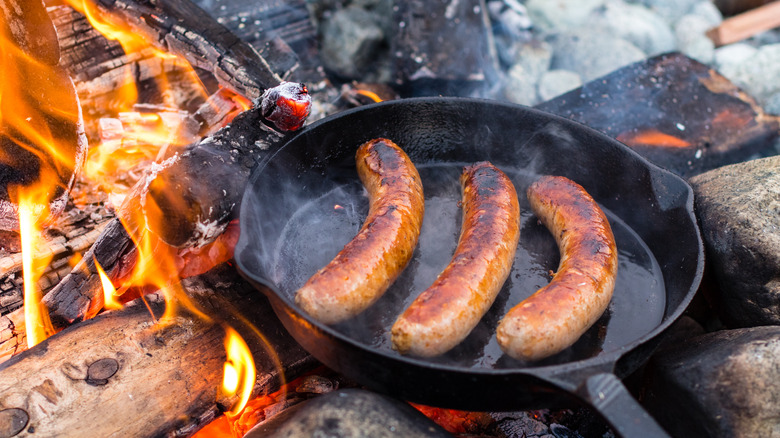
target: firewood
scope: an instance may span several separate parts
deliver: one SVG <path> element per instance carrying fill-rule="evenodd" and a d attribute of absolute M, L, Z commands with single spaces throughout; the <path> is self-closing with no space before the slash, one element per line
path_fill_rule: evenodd
<path fill-rule="evenodd" d="M 131 211 L 142 207 L 141 197 L 149 197 L 146 205 L 157 204 L 164 213 L 156 219 L 149 216 L 148 227 L 168 244 L 179 247 L 204 245 L 220 235 L 237 213 L 251 169 L 269 150 L 273 150 L 289 137 L 264 127 L 259 107 L 244 112 L 235 118 L 231 124 L 200 142 L 190 146 L 171 164 L 146 181 L 141 180 L 120 210 Z M 63 328 L 86 315 L 100 297 L 102 289 L 94 262 L 94 258 L 111 277 L 125 256 L 135 249 L 129 235 L 136 230 L 125 230 L 120 220 L 116 219 L 108 225 L 74 270 L 46 295 L 43 301 L 49 310 L 54 325 Z M 119 214 L 129 218 L 129 213 Z"/>
<path fill-rule="evenodd" d="M 51 21 L 47 14 L 42 0 L 2 0 L 0 4 L 0 14 L 4 19 L 4 24 L 16 45 L 25 53 L 46 64 L 53 66 L 59 62 L 60 54 L 56 33 Z"/>
<path fill-rule="evenodd" d="M 221 84 L 252 100 L 259 99 L 265 90 L 279 84 L 282 80 L 272 69 L 268 62 L 263 58 L 249 45 L 241 40 L 195 4 L 187 0 L 171 0 L 153 3 L 133 0 L 115 0 L 108 2 L 97 2 L 96 6 L 102 15 L 113 21 L 119 20 L 128 27 L 162 50 L 182 56 L 192 65 L 212 72 Z"/>
<path fill-rule="evenodd" d="M 239 277 L 233 268 L 223 265 L 212 272 L 182 282 L 185 290 L 214 321 L 210 322 L 182 313 L 169 325 L 156 325 L 145 305 L 137 301 L 121 310 L 109 312 L 60 332 L 0 366 L 0 436 L 189 436 L 221 412 L 231 407 L 236 398 L 225 395 L 220 389 L 225 358 L 223 321 L 240 333 L 248 345 L 256 362 L 257 381 L 252 394 L 256 396 L 277 390 L 284 379 L 293 379 L 318 364 L 282 328 L 267 300 Z M 239 321 L 245 317 L 266 339 L 262 340 L 245 324 Z M 158 317 L 163 306 L 161 302 L 152 302 L 151 307 Z"/>
<path fill-rule="evenodd" d="M 78 98 L 72 81 L 58 63 L 60 55 L 53 26 L 40 0 L 25 1 L 5 0 L 0 3 L 0 40 L 19 49 L 8 48 L 0 61 L 3 71 L 3 79 L 0 85 L 0 115 L 14 114 L 12 118 L 5 115 L 0 122 L 0 148 L 3 158 L 0 168 L 0 230 L 17 230 L 19 226 L 17 201 L 14 195 L 43 181 L 48 185 L 49 216 L 55 217 L 63 211 L 68 194 L 83 163 L 87 146 Z M 57 145 L 58 153 L 53 154 L 45 142 Z M 43 143 L 38 137 L 46 139 Z"/>
<path fill-rule="evenodd" d="M 774 28 L 780 26 L 780 1 L 775 1 L 747 11 L 735 16 L 729 18 L 707 32 L 707 36 L 712 40 L 716 47 L 718 47 L 740 41 L 757 34 Z"/>

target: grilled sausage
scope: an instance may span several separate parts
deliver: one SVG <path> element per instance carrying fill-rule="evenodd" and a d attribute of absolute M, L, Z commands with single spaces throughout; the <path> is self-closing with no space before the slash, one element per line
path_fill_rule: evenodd
<path fill-rule="evenodd" d="M 533 183 L 526 192 L 532 209 L 556 239 L 561 255 L 558 271 L 550 283 L 511 309 L 500 322 L 497 331 L 498 342 L 503 351 L 510 356 L 522 360 L 537 360 L 559 352 L 573 344 L 605 311 L 611 299 L 616 279 L 618 260 L 616 245 L 608 220 L 591 196 L 580 186 L 567 178 L 546 176 Z"/>
<path fill-rule="evenodd" d="M 397 320 L 391 330 L 392 346 L 401 353 L 427 357 L 439 355 L 449 350 L 466 338 L 493 303 L 510 272 L 519 239 L 519 206 L 515 189 L 512 183 L 504 173 L 488 162 L 481 162 L 465 168 L 461 176 L 463 218 L 459 242 L 451 261 L 429 288 L 422 292 Z"/>
<path fill-rule="evenodd" d="M 392 141 L 385 139 L 374 139 L 360 146 L 356 154 L 356 163 L 359 176 L 368 193 L 370 204 L 368 215 L 358 234 L 346 245 L 330 263 L 312 276 L 297 292 L 295 298 L 296 304 L 316 319 L 327 324 L 337 323 L 356 315 L 366 309 L 382 295 L 404 269 L 411 258 L 418 241 L 424 213 L 424 200 L 421 179 L 409 157 Z"/>

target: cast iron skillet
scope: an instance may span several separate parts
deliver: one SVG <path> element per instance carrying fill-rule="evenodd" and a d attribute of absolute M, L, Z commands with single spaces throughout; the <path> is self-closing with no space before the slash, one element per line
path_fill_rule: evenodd
<path fill-rule="evenodd" d="M 241 236 L 234 254 L 240 271 L 267 296 L 286 328 L 304 348 L 326 365 L 375 390 L 410 401 L 444 407 L 473 410 L 512 410 L 562 406 L 584 401 L 598 410 L 622 436 L 665 435 L 619 381 L 648 359 L 661 334 L 687 307 L 701 281 L 703 266 L 702 243 L 692 209 L 693 192 L 681 178 L 651 164 L 620 143 L 585 126 L 526 107 L 483 100 L 456 98 L 420 98 L 381 103 L 341 113 L 310 125 L 258 165 L 243 199 L 240 214 Z M 619 276 L 613 300 L 604 316 L 570 349 L 542 361 L 526 364 L 503 355 L 495 342 L 495 325 L 509 308 L 549 281 L 549 271 L 556 269 L 559 255 L 552 236 L 529 212 L 524 189 L 541 174 L 564 175 L 579 183 L 598 201 L 610 219 L 619 249 Z M 458 175 L 465 163 L 489 160 L 511 177 L 520 195 L 522 215 L 520 243 L 511 275 L 495 304 L 468 338 L 454 350 L 436 359 L 403 357 L 390 348 L 387 333 L 397 315 L 428 285 L 448 262 L 456 244 L 460 226 Z M 309 318 L 293 302 L 294 293 L 312 274 L 330 260 L 356 233 L 367 213 L 367 201 L 355 171 L 354 152 L 361 143 L 376 137 L 387 137 L 403 147 L 421 172 L 426 199 L 426 211 L 420 242 L 411 263 L 383 298 L 361 316 L 335 326 L 327 326 Z"/>

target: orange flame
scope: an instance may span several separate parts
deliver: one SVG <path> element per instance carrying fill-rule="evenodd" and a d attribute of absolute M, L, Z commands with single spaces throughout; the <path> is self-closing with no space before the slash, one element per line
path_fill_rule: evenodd
<path fill-rule="evenodd" d="M 97 260 L 94 257 L 93 260 L 98 272 L 103 290 L 103 307 L 110 310 L 115 310 L 120 309 L 124 306 L 120 302 L 116 300 L 116 290 L 111 281 Z"/>
<path fill-rule="evenodd" d="M 238 395 L 239 399 L 230 409 L 229 414 L 236 415 L 241 412 L 249 400 L 256 380 L 256 371 L 253 359 L 250 351 L 247 345 L 238 333 L 231 328 L 227 327 L 226 330 L 225 347 L 227 352 L 227 360 L 224 365 L 222 389 L 225 394 L 232 397 Z"/>
<path fill-rule="evenodd" d="M 626 133 L 620 134 L 616 139 L 630 146 L 642 146 L 646 145 L 663 147 L 678 148 L 682 148 L 691 146 L 691 143 L 681 139 L 654 129 L 648 129 L 650 130 L 641 131 L 637 133 Z"/>
<path fill-rule="evenodd" d="M 378 94 L 369 90 L 361 89 L 356 89 L 354 93 L 362 95 L 366 97 L 367 97 L 377 103 L 384 101 L 383 100 Z"/>
<path fill-rule="evenodd" d="M 41 303 L 42 296 L 37 283 L 45 269 L 51 259 L 51 255 L 36 258 L 40 232 L 37 222 L 38 217 L 35 212 L 38 202 L 34 199 L 41 195 L 32 191 L 21 195 L 18 200 L 19 208 L 20 231 L 23 262 L 24 308 L 27 343 L 29 348 L 41 342 L 54 333 L 47 310 Z"/>

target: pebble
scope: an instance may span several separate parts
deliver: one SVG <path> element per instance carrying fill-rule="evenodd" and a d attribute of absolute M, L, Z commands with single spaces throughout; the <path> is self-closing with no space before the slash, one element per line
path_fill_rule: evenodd
<path fill-rule="evenodd" d="M 728 69 L 740 64 L 756 54 L 758 49 L 749 44 L 748 43 L 737 43 L 731 44 L 715 49 L 714 58 L 714 66 L 719 69 L 724 67 Z"/>
<path fill-rule="evenodd" d="M 581 86 L 583 81 L 576 72 L 558 69 L 556 70 L 550 70 L 544 73 L 540 78 L 537 85 L 538 91 L 538 95 L 541 101 L 546 101 L 556 97 Z"/>
<path fill-rule="evenodd" d="M 683 16 L 688 13 L 699 0 L 642 0 L 639 2 L 660 15 L 670 23 L 673 24 L 677 22 Z"/>
<path fill-rule="evenodd" d="M 713 2 L 709 1 L 700 1 L 694 5 L 688 13 L 704 18 L 711 27 L 719 25 L 723 20 L 723 15 Z"/>
<path fill-rule="evenodd" d="M 767 113 L 776 115 L 780 115 L 780 92 L 774 94 L 767 99 L 766 98 L 766 103 L 764 108 Z"/>
<path fill-rule="evenodd" d="M 776 79 L 780 77 L 780 43 L 760 47 L 753 55 L 738 63 L 723 64 L 720 68 L 720 73 L 742 88 L 763 104 L 773 95 L 780 92 L 780 81 Z"/>
<path fill-rule="evenodd" d="M 590 21 L 595 29 L 599 29 L 630 42 L 650 56 L 672 51 L 676 49 L 676 40 L 671 28 L 663 18 L 655 12 L 642 5 L 624 3 L 620 1 L 608 2 L 605 7 L 594 12 Z"/>
<path fill-rule="evenodd" d="M 604 4 L 605 0 L 528 0 L 525 5 L 532 20 L 536 28 L 543 32 L 555 30 L 570 29 L 577 27 L 586 23 L 591 12 Z"/>
<path fill-rule="evenodd" d="M 570 70 L 580 74 L 584 83 L 609 73 L 621 67 L 646 58 L 646 54 L 630 42 L 603 32 L 595 31 L 589 28 L 581 28 L 574 31 L 563 33 L 555 37 L 553 44 L 554 52 L 550 68 Z"/>
<path fill-rule="evenodd" d="M 327 68 L 342 77 L 357 79 L 370 66 L 378 49 L 384 38 L 384 34 L 374 15 L 359 7 L 348 7 L 334 12 L 332 16 L 322 24 L 322 35 L 321 46 L 323 62 Z"/>
<path fill-rule="evenodd" d="M 504 86 L 503 95 L 505 99 L 511 102 L 523 105 L 532 106 L 539 102 L 537 91 L 537 79 L 528 73 L 521 64 L 516 64 L 509 69 L 504 80 Z"/>
<path fill-rule="evenodd" d="M 681 17 L 675 26 L 675 33 L 678 47 L 681 52 L 694 59 L 705 64 L 711 64 L 714 58 L 714 43 L 706 36 L 706 32 L 712 27 L 706 18 L 698 15 L 689 14 Z"/>

